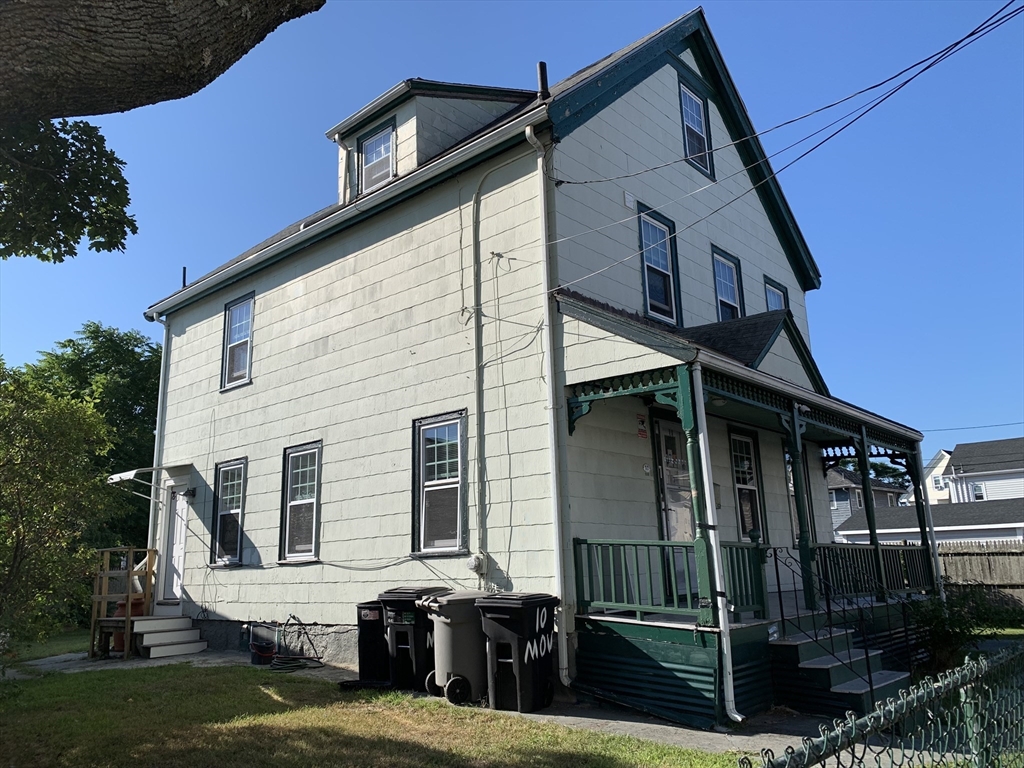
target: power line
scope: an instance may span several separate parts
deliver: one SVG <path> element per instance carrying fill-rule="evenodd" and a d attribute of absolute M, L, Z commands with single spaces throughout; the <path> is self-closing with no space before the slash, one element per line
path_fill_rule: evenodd
<path fill-rule="evenodd" d="M 844 131 L 933 67 L 972 44 L 1024 12 L 1024 6 L 1001 16 L 998 15 L 1016 0 L 1009 2 L 970 32 L 935 56 L 929 64 L 888 91 L 829 124 L 772 155 L 777 155 L 800 144 L 844 119 L 859 112 L 854 118 L 776 171 L 772 172 L 739 195 L 694 221 L 675 233 L 677 236 L 701 223 L 769 181 Z M 550 290 L 549 294 L 602 273 L 645 252 L 639 250 L 607 265 Z M 635 215 L 625 219 L 544 243 L 544 247 L 581 237 L 620 224 L 634 222 Z M 543 283 L 537 283 L 506 294 L 500 299 L 483 303 L 473 309 L 480 310 L 484 306 L 501 301 L 507 304 L 532 299 L 532 297 L 508 301 L 508 297 L 540 287 Z M 721 182 L 716 181 L 681 197 L 649 210 L 658 210 Z M 504 250 L 503 255 L 525 249 L 539 241 L 533 241 L 520 247 Z M 767 158 L 731 175 L 736 175 L 762 162 L 768 162 Z"/>
<path fill-rule="evenodd" d="M 983 429 L 999 427 L 1014 426 L 1024 425 L 1024 421 L 1017 421 L 1017 422 L 983 425 L 948 428 L 926 429 L 919 430 L 922 432 L 936 432 L 959 431 L 978 429 Z"/>

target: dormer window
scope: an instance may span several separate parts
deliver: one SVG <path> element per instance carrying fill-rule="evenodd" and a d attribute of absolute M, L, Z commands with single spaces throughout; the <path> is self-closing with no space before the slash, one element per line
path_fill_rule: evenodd
<path fill-rule="evenodd" d="M 393 145 L 394 127 L 390 125 L 362 140 L 360 144 L 361 166 L 361 192 L 366 193 L 386 182 L 394 176 L 393 153 Z"/>

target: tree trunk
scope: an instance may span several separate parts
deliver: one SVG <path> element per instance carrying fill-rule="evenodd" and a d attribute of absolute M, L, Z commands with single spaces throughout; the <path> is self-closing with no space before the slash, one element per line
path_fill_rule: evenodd
<path fill-rule="evenodd" d="M 44 119 L 113 113 L 190 95 L 208 85 L 281 24 L 321 8 L 326 0 L 0 0 L 0 120 Z"/>

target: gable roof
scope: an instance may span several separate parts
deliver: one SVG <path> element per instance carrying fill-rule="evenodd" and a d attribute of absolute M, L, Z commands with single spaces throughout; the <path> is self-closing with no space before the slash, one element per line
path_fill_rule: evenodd
<path fill-rule="evenodd" d="M 1013 524 L 1024 525 L 1024 498 L 1010 499 L 963 503 L 931 505 L 932 520 L 936 529 L 972 526 L 1002 525 Z M 915 507 L 876 508 L 876 518 L 878 530 L 917 529 L 919 524 Z M 840 525 L 837 530 L 844 533 L 869 530 L 865 512 L 858 511 Z"/>
<path fill-rule="evenodd" d="M 687 328 L 669 326 L 633 312 L 616 307 L 568 289 L 556 290 L 556 298 L 572 307 L 630 321 L 669 338 L 678 339 L 679 345 L 692 345 L 713 351 L 735 360 L 748 368 L 756 369 L 781 333 L 786 332 L 801 359 L 805 371 L 819 394 L 829 395 L 828 389 L 812 356 L 789 310 L 778 310 Z"/>
<path fill-rule="evenodd" d="M 827 476 L 827 486 L 829 490 L 849 487 L 862 488 L 862 476 L 860 472 L 836 466 L 830 467 Z M 877 478 L 871 477 L 870 482 L 872 489 L 896 493 L 905 493 L 908 489 L 893 484 L 887 483 Z"/>
<path fill-rule="evenodd" d="M 820 288 L 821 275 L 803 235 L 788 204 L 743 102 L 710 30 L 702 9 L 697 8 L 647 36 L 580 70 L 552 87 L 549 113 L 556 139 L 565 136 L 647 76 L 666 65 L 687 70 L 693 76 L 707 81 L 736 148 L 803 290 L 808 291 Z M 679 60 L 678 53 L 688 47 L 700 65 L 705 77 L 692 72 Z"/>
<path fill-rule="evenodd" d="M 1024 470 L 1024 437 L 1001 440 L 956 444 L 943 475 L 956 475 L 996 472 L 1018 469 Z"/>

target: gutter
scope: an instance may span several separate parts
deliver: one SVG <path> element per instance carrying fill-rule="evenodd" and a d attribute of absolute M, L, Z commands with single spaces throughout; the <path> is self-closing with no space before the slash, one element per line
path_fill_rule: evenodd
<path fill-rule="evenodd" d="M 329 234 L 330 230 L 375 208 L 427 181 L 441 177 L 472 157 L 520 134 L 526 127 L 539 124 L 547 119 L 547 106 L 542 104 L 506 124 L 449 154 L 399 179 L 292 235 L 206 278 L 200 280 L 175 294 L 156 303 L 144 312 L 146 319 L 152 321 L 191 302 L 304 242 Z"/>
<path fill-rule="evenodd" d="M 554 546 L 554 568 L 556 595 L 559 599 L 557 636 L 559 676 L 562 684 L 568 688 L 571 684 L 568 659 L 568 627 L 566 616 L 575 613 L 572 605 L 567 612 L 565 596 L 564 548 L 559 470 L 559 455 L 557 421 L 557 402 L 554 360 L 554 331 L 552 321 L 552 298 L 550 281 L 550 253 L 547 211 L 547 192 L 544 145 L 534 135 L 533 125 L 525 127 L 525 138 L 536 150 L 540 228 L 541 232 L 541 262 L 543 270 L 543 320 L 546 330 L 545 339 L 547 348 L 544 357 L 544 374 L 547 379 L 546 393 L 547 397 L 549 454 L 549 470 Z"/>
<path fill-rule="evenodd" d="M 728 609 L 725 590 L 724 571 L 722 560 L 721 543 L 719 539 L 717 509 L 714 497 L 712 472 L 704 402 L 701 368 L 700 362 L 694 362 L 691 367 L 693 374 L 693 397 L 696 408 L 699 448 L 704 486 L 704 502 L 707 510 L 709 542 L 715 579 L 715 591 L 721 635 L 721 645 L 723 656 L 724 678 L 724 702 L 727 716 L 735 722 L 743 722 L 746 718 L 738 712 L 735 705 L 734 676 Z"/>

